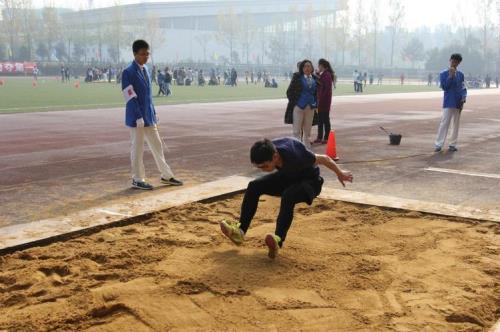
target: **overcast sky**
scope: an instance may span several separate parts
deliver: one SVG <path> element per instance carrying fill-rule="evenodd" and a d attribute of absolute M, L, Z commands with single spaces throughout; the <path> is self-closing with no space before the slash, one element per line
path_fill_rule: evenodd
<path fill-rule="evenodd" d="M 477 25 L 478 21 L 476 14 L 475 5 L 480 0 L 404 0 L 406 11 L 406 15 L 405 24 L 407 28 L 412 29 L 424 25 L 431 27 L 441 24 L 449 24 L 453 25 L 457 20 L 457 7 L 462 6 L 468 14 L 467 19 L 471 25 Z M 76 9 L 88 7 L 88 0 L 32 0 L 36 7 L 41 7 L 52 2 L 55 6 Z M 102 7 L 111 6 L 117 1 L 123 4 L 139 3 L 144 2 L 184 2 L 187 0 L 171 0 L 167 1 L 155 0 L 93 0 L 94 7 Z M 364 6 L 370 6 L 371 0 L 363 0 Z M 493 18 L 496 22 L 496 15 L 493 15 Z M 203 0 L 189 0 L 192 1 L 205 1 Z M 387 8 L 386 4 L 381 7 Z M 382 0 L 386 2 L 389 0 Z"/>

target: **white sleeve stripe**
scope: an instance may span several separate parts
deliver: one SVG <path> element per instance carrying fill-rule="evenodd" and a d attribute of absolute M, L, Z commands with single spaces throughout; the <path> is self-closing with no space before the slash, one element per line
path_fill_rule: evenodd
<path fill-rule="evenodd" d="M 137 96 L 134 90 L 132 85 L 130 85 L 123 89 L 122 91 L 125 101 L 126 102 L 127 102 L 133 98 L 136 98 Z"/>

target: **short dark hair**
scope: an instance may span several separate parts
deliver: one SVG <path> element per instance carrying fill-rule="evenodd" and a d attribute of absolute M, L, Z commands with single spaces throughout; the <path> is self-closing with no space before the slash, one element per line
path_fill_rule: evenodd
<path fill-rule="evenodd" d="M 149 44 L 144 40 L 140 39 L 134 41 L 132 47 L 133 53 L 135 54 L 139 52 L 139 50 L 144 49 L 149 50 Z"/>
<path fill-rule="evenodd" d="M 306 59 L 302 61 L 299 67 L 299 72 L 300 74 L 304 74 L 304 67 L 306 63 L 310 63 L 310 64 L 312 68 L 312 72 L 314 72 L 314 67 L 311 61 L 307 59 Z"/>
<path fill-rule="evenodd" d="M 276 148 L 272 142 L 268 139 L 263 139 L 255 142 L 251 148 L 250 153 L 251 164 L 261 164 L 268 161 L 271 161 L 275 152 L 276 152 Z"/>
<path fill-rule="evenodd" d="M 457 60 L 460 64 L 462 61 L 462 55 L 459 53 L 455 53 L 450 56 L 450 60 Z"/>

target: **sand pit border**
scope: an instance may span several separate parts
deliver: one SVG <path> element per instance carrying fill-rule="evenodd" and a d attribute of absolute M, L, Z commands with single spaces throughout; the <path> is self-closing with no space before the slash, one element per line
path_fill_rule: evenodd
<path fill-rule="evenodd" d="M 148 218 L 152 213 L 194 202 L 218 198 L 222 196 L 239 192 L 246 189 L 248 182 L 251 178 L 240 176 L 233 176 L 210 182 L 161 193 L 144 196 L 135 200 L 131 199 L 125 203 L 120 203 L 92 208 L 58 218 L 54 218 L 0 228 L 0 255 L 36 246 L 45 245 L 58 241 L 96 232 L 102 229 L 135 223 Z"/>
<path fill-rule="evenodd" d="M 440 203 L 416 200 L 390 196 L 378 195 L 360 192 L 346 190 L 327 188 L 323 188 L 320 197 L 330 199 L 352 203 L 404 210 L 422 212 L 437 215 L 456 217 L 481 221 L 491 221 L 500 223 L 500 210 L 496 209 L 482 209 L 460 205 L 455 205 Z"/>
<path fill-rule="evenodd" d="M 45 245 L 58 241 L 93 233 L 106 228 L 131 224 L 145 220 L 153 213 L 189 203 L 215 199 L 228 195 L 242 192 L 252 178 L 243 176 L 232 176 L 226 178 L 194 186 L 147 196 L 126 202 L 107 206 L 93 208 L 59 218 L 47 219 L 39 221 L 0 228 L 0 255 L 36 246 Z M 500 210 L 486 210 L 458 205 L 453 205 L 393 197 L 325 187 L 319 197 L 352 203 L 411 211 L 483 221 L 500 222 Z"/>

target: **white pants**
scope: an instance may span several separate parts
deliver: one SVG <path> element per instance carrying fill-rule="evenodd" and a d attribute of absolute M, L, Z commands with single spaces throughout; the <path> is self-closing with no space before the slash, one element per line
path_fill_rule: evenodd
<path fill-rule="evenodd" d="M 449 140 L 449 146 L 455 147 L 457 144 L 458 134 L 460 119 L 461 111 L 457 109 L 453 108 L 444 108 L 443 113 L 439 127 L 435 144 L 436 147 L 443 147 L 447 136 L 449 127 L 451 121 L 453 124 L 453 128 L 451 136 Z"/>
<path fill-rule="evenodd" d="M 293 136 L 302 142 L 306 147 L 310 148 L 311 146 L 310 141 L 310 137 L 314 115 L 314 111 L 309 105 L 302 109 L 297 106 L 294 107 L 293 112 Z"/>
<path fill-rule="evenodd" d="M 157 126 L 156 125 L 142 128 L 130 128 L 131 146 L 131 155 L 132 177 L 134 181 L 145 181 L 145 170 L 143 161 L 144 143 L 145 139 L 149 148 L 152 153 L 158 168 L 163 178 L 168 179 L 174 176 L 169 166 L 166 162 L 163 151 L 163 143 L 160 137 Z"/>

